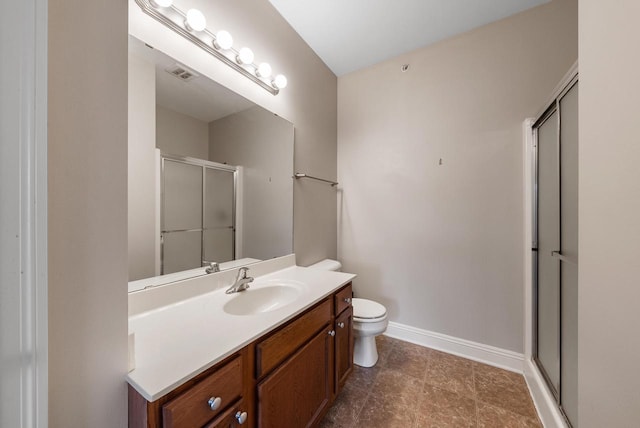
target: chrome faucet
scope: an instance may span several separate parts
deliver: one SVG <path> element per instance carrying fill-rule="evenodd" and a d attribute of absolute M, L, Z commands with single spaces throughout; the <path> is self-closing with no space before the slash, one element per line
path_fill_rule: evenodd
<path fill-rule="evenodd" d="M 243 291 L 249 288 L 249 283 L 255 279 L 247 276 L 248 267 L 241 267 L 238 272 L 235 282 L 226 290 L 226 294 L 229 294 L 238 292 Z"/>
<path fill-rule="evenodd" d="M 209 265 L 205 270 L 206 273 L 209 274 L 213 273 L 220 272 L 219 264 L 216 262 L 211 262 L 203 261 L 203 265 L 207 264 L 208 263 Z"/>

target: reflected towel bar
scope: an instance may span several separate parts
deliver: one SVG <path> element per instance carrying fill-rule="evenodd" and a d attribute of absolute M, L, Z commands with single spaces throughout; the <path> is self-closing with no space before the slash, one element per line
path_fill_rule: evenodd
<path fill-rule="evenodd" d="M 297 179 L 302 178 L 307 178 L 324 182 L 331 184 L 332 187 L 338 185 L 338 182 L 333 181 L 320 178 L 312 176 L 302 173 L 295 173 L 293 177 L 293 178 Z"/>

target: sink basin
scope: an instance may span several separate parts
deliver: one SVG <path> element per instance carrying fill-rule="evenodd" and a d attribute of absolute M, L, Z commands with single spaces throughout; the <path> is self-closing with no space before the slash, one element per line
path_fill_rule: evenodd
<path fill-rule="evenodd" d="M 273 311 L 285 306 L 294 301 L 302 293 L 298 287 L 289 285 L 272 285 L 264 287 L 246 290 L 239 293 L 223 306 L 223 309 L 226 313 L 234 315 L 253 315 Z"/>

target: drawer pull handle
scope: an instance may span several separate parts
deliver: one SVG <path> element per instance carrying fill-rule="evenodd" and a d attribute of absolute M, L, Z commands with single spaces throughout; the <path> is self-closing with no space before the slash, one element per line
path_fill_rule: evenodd
<path fill-rule="evenodd" d="M 244 412 L 238 411 L 235 416 L 238 422 L 238 424 L 242 424 L 245 422 L 246 422 L 248 416 L 247 412 Z"/>
<path fill-rule="evenodd" d="M 335 330 L 330 330 L 328 333 L 329 335 L 333 337 L 333 335 L 334 337 L 336 333 Z"/>
<path fill-rule="evenodd" d="M 340 322 L 337 324 L 339 328 L 344 328 L 345 325 L 344 322 Z"/>
<path fill-rule="evenodd" d="M 344 302 L 347 302 L 345 303 L 350 304 L 352 299 L 350 298 L 344 298 Z"/>
<path fill-rule="evenodd" d="M 211 410 L 216 410 L 220 408 L 222 401 L 221 397 L 212 397 L 208 399 L 208 404 Z"/>

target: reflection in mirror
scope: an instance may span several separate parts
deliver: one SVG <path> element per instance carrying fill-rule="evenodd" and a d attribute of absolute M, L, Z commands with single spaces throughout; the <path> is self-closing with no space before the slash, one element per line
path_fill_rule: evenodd
<path fill-rule="evenodd" d="M 130 291 L 203 274 L 207 266 L 214 261 L 223 269 L 290 254 L 293 241 L 293 125 L 183 65 L 130 35 L 129 40 L 129 269 Z"/>

